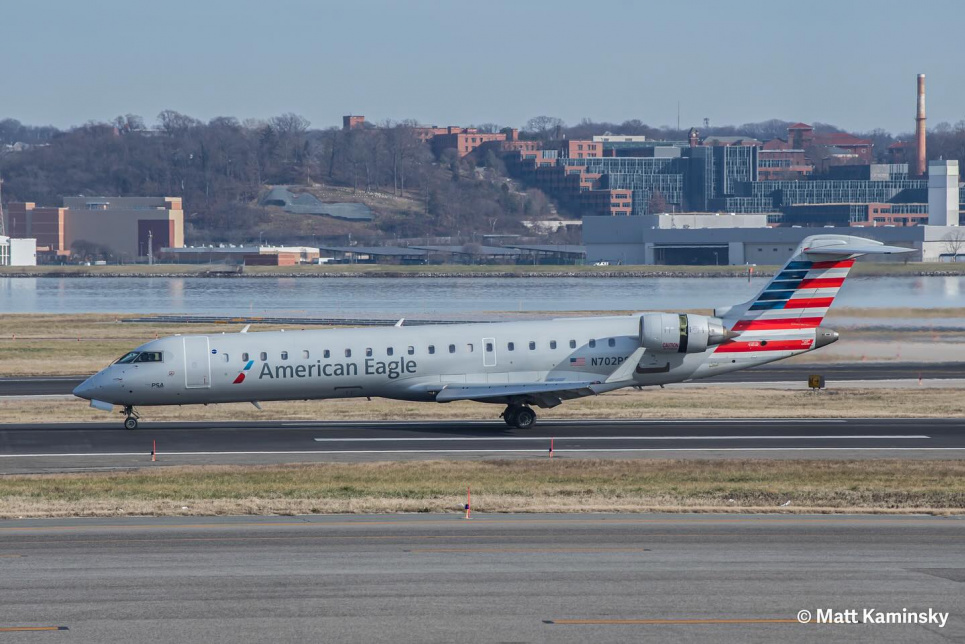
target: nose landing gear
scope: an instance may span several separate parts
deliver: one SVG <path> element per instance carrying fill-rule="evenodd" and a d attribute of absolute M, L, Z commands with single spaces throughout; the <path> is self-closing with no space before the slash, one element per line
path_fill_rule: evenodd
<path fill-rule="evenodd" d="M 122 412 L 126 417 L 124 424 L 125 429 L 129 430 L 133 430 L 137 428 L 138 424 L 139 415 L 132 405 L 126 405 Z"/>
<path fill-rule="evenodd" d="M 535 412 L 529 407 L 521 405 L 509 405 L 502 415 L 506 423 L 511 427 L 522 429 L 526 429 L 530 428 L 535 424 L 537 417 Z"/>

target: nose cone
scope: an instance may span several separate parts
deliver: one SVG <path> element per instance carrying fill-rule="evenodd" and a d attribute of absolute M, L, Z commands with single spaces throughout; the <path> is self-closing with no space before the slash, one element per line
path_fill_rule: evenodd
<path fill-rule="evenodd" d="M 816 331 L 816 339 L 814 348 L 820 348 L 836 342 L 839 338 L 838 332 L 827 328 L 819 327 Z"/>
<path fill-rule="evenodd" d="M 93 383 L 96 377 L 97 376 L 91 376 L 75 388 L 73 390 L 73 395 L 80 398 L 89 400 L 93 399 L 94 391 L 98 388 Z"/>

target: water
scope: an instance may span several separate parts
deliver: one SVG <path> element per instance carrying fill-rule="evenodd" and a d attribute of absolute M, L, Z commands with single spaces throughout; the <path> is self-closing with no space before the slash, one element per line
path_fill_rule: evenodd
<path fill-rule="evenodd" d="M 537 311 L 674 310 L 727 306 L 750 299 L 768 279 L 724 278 L 701 279 L 693 278 L 344 278 L 117 278 L 0 278 L 0 311 L 10 313 L 84 313 L 254 315 L 325 317 L 375 317 L 387 315 L 432 317 L 485 316 L 493 312 Z M 907 307 L 928 308 L 965 306 L 965 276 L 941 277 L 895 277 L 849 278 L 835 305 L 854 307 Z"/>

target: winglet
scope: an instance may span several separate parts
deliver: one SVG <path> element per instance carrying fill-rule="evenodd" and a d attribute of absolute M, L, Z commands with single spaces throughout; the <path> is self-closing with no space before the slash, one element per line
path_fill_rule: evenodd
<path fill-rule="evenodd" d="M 251 326 L 251 324 L 246 324 L 240 332 L 241 333 L 247 333 L 249 329 Z"/>
<path fill-rule="evenodd" d="M 393 326 L 397 327 L 402 327 L 405 319 L 404 317 L 402 318 L 400 318 L 398 322 Z"/>
<path fill-rule="evenodd" d="M 646 350 L 644 347 L 639 347 L 604 381 L 607 384 L 632 380 L 632 375 L 638 365 Z"/>

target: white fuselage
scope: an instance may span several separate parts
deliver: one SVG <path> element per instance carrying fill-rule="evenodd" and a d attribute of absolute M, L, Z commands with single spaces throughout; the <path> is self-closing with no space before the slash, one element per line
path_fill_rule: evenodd
<path fill-rule="evenodd" d="M 357 397 L 381 397 L 406 400 L 432 401 L 446 385 L 587 382 L 600 382 L 594 393 L 635 385 L 657 385 L 716 375 L 781 359 L 810 349 L 716 354 L 714 345 L 699 353 L 645 352 L 634 370 L 631 380 L 612 387 L 603 382 L 640 346 L 639 315 L 613 317 L 571 318 L 520 322 L 241 333 L 172 336 L 148 342 L 135 351 L 160 353 L 161 361 L 114 363 L 89 379 L 74 391 L 79 397 L 119 405 L 163 405 Z M 501 398 L 482 402 L 507 402 Z"/>

